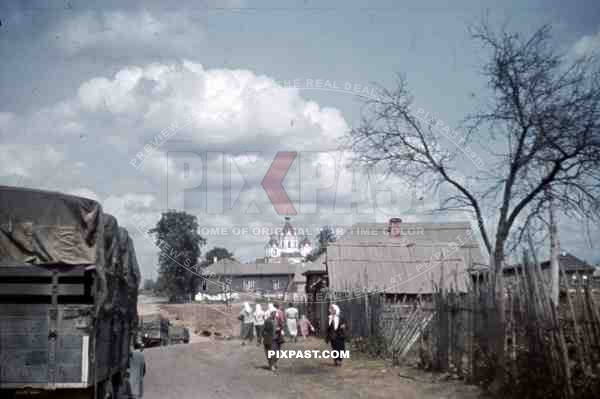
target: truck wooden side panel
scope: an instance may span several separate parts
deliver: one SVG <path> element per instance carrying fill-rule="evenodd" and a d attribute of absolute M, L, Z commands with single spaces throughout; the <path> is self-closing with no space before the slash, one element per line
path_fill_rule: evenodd
<path fill-rule="evenodd" d="M 0 267 L 0 285 L 5 287 L 27 285 L 30 289 L 19 292 L 13 288 L 0 291 L 0 388 L 21 388 L 26 387 L 52 389 L 60 387 L 87 387 L 127 368 L 129 356 L 130 322 L 127 314 L 116 309 L 111 312 L 103 312 L 94 320 L 95 308 L 93 294 L 94 275 L 87 266 L 62 268 L 32 265 L 25 267 Z M 53 294 L 48 296 L 39 295 L 45 291 Z M 67 293 L 85 295 L 56 295 Z M 25 276 L 17 276 L 23 269 Z"/>
<path fill-rule="evenodd" d="M 84 360 L 89 361 L 89 338 L 84 339 L 88 333 L 77 328 L 77 319 L 69 318 L 73 311 L 73 305 L 59 305 L 57 319 L 60 333 L 55 336 L 51 335 L 50 322 L 50 306 L 45 304 L 3 304 L 0 308 L 0 380 L 3 387 L 12 385 L 21 386 L 42 384 L 50 387 L 57 384 L 73 383 L 87 385 L 88 377 L 82 373 Z M 90 369 L 90 365 L 86 364 L 85 368 Z"/>
<path fill-rule="evenodd" d="M 0 397 L 4 397 L 3 389 L 20 391 L 32 388 L 52 391 L 67 388 L 86 393 L 117 391 L 125 384 L 130 354 L 130 346 L 137 321 L 137 292 L 140 275 L 132 239 L 113 216 L 103 212 L 101 205 L 93 200 L 58 193 L 13 187 L 0 186 Z M 63 393 L 56 391 L 59 398 Z"/>
<path fill-rule="evenodd" d="M 19 384 L 25 381 L 33 383 L 46 383 L 48 376 L 48 318 L 47 305 L 15 305 L 3 304 L 0 308 L 0 381 L 4 384 Z"/>

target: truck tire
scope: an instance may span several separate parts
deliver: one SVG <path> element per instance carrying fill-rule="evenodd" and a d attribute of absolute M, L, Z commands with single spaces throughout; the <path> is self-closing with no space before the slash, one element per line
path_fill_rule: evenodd
<path fill-rule="evenodd" d="M 98 384 L 98 386 L 97 399 L 115 399 L 112 381 L 109 379 L 107 380 L 102 382 Z"/>
<path fill-rule="evenodd" d="M 128 399 L 131 397 L 130 393 L 129 384 L 127 380 L 128 379 L 124 379 L 119 386 L 115 388 L 115 390 L 116 394 L 115 399 Z"/>

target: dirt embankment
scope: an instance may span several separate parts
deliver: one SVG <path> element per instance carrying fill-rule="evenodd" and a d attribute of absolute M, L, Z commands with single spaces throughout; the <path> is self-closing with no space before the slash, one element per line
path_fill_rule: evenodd
<path fill-rule="evenodd" d="M 241 309 L 241 304 L 233 304 L 229 309 L 223 304 L 183 304 L 171 305 L 160 305 L 161 311 L 167 315 L 173 321 L 189 328 L 193 332 L 198 335 L 202 335 L 210 333 L 210 336 L 223 337 L 222 338 L 239 336 L 239 323 L 237 317 Z"/>

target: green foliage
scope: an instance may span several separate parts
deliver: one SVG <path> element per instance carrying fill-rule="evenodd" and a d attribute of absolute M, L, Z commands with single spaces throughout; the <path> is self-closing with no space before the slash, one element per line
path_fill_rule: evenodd
<path fill-rule="evenodd" d="M 311 254 L 306 257 L 306 261 L 310 262 L 314 261 L 320 257 L 326 250 L 328 244 L 336 241 L 335 232 L 328 226 L 324 226 L 321 230 L 318 235 L 317 240 L 318 238 L 318 246 Z"/>
<path fill-rule="evenodd" d="M 152 291 L 154 290 L 156 286 L 156 282 L 152 279 L 145 279 L 143 283 L 143 290 L 148 291 Z"/>
<path fill-rule="evenodd" d="M 205 254 L 206 263 L 209 264 L 213 263 L 215 257 L 217 258 L 217 262 L 223 259 L 234 259 L 234 257 L 233 253 L 230 253 L 227 249 L 219 247 L 214 247 Z"/>
<path fill-rule="evenodd" d="M 351 350 L 363 353 L 369 356 L 377 358 L 384 357 L 388 354 L 388 344 L 382 336 L 378 335 L 372 335 L 374 336 L 362 337 L 357 337 L 350 340 L 350 344 Z"/>
<path fill-rule="evenodd" d="M 318 238 L 319 246 L 322 247 L 326 248 L 329 243 L 334 242 L 335 242 L 336 238 L 335 233 L 329 226 L 324 226 L 321 230 L 318 235 Z"/>
<path fill-rule="evenodd" d="M 160 248 L 159 259 L 159 275 L 157 283 L 158 289 L 170 298 L 169 300 L 174 301 L 194 295 L 200 277 L 192 272 L 201 254 L 201 246 L 205 244 L 206 240 L 198 234 L 198 227 L 197 218 L 183 211 L 168 211 L 163 214 L 155 227 L 148 232 L 155 236 L 155 244 Z"/>

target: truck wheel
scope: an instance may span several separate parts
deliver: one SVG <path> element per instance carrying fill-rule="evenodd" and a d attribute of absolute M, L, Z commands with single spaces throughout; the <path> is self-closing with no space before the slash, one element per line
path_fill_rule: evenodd
<path fill-rule="evenodd" d="M 111 381 L 107 380 L 99 384 L 98 389 L 98 394 L 97 398 L 100 399 L 116 399 L 114 395 L 113 385 Z"/>
<path fill-rule="evenodd" d="M 128 399 L 131 397 L 130 392 L 128 379 L 126 377 L 119 385 L 114 387 L 115 397 L 115 399 Z"/>

